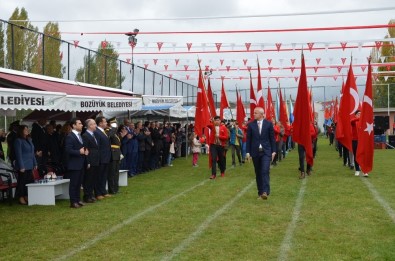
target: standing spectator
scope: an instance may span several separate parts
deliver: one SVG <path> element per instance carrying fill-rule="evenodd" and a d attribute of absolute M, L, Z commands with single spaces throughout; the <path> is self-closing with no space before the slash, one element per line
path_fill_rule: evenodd
<path fill-rule="evenodd" d="M 119 191 L 119 175 L 121 156 L 122 155 L 121 150 L 121 141 L 127 133 L 127 131 L 124 125 L 121 125 L 118 129 L 117 120 L 113 118 L 109 120 L 111 128 L 108 134 L 110 140 L 111 148 L 111 154 L 110 169 L 107 180 L 108 184 L 108 189 L 110 194 L 117 194 Z"/>
<path fill-rule="evenodd" d="M 94 189 L 95 181 L 97 173 L 99 173 L 100 169 L 100 161 L 99 146 L 94 133 L 97 127 L 95 120 L 91 119 L 87 119 L 85 122 L 86 132 L 82 136 L 84 146 L 89 152 L 86 158 L 86 170 L 84 174 L 83 183 L 83 189 L 84 194 L 83 198 L 85 203 L 94 203 L 97 201 L 94 197 Z"/>
<path fill-rule="evenodd" d="M 37 122 L 33 123 L 32 127 L 31 136 L 36 152 L 36 158 L 38 165 L 38 169 L 41 176 L 45 175 L 46 170 L 47 152 L 47 136 L 45 128 L 47 120 L 45 119 L 39 119 Z"/>
<path fill-rule="evenodd" d="M 107 178 L 109 171 L 109 166 L 111 158 L 111 147 L 109 138 L 105 131 L 107 127 L 107 121 L 105 117 L 101 116 L 96 118 L 97 129 L 94 133 L 99 145 L 100 164 L 100 168 L 99 173 L 97 173 L 96 183 L 95 186 L 96 198 L 101 201 L 105 197 L 111 197 L 111 195 L 107 193 L 106 186 Z"/>
<path fill-rule="evenodd" d="M 240 166 L 242 165 L 241 160 L 240 146 L 242 137 L 243 137 L 243 133 L 241 129 L 238 127 L 238 123 L 236 120 L 236 122 L 232 120 L 230 124 L 230 129 L 229 127 L 230 135 L 230 139 L 229 143 L 231 148 L 232 160 L 232 166 L 234 167 L 236 166 L 235 161 L 235 152 L 236 152 Z"/>
<path fill-rule="evenodd" d="M 144 154 L 143 171 L 146 172 L 147 172 L 151 170 L 150 166 L 151 158 L 151 152 L 154 145 L 152 140 L 151 133 L 148 127 L 144 127 L 144 131 L 145 139 L 144 138 L 145 146 Z"/>
<path fill-rule="evenodd" d="M 185 132 L 184 132 L 182 127 L 181 126 L 177 128 L 176 137 L 175 148 L 176 152 L 175 157 L 177 158 L 181 157 L 181 152 L 183 140 L 185 139 Z"/>
<path fill-rule="evenodd" d="M 274 133 L 274 136 L 276 144 L 276 154 L 274 159 L 272 163 L 275 167 L 277 164 L 278 159 L 279 161 L 279 155 L 278 155 L 280 152 L 279 153 L 278 149 L 280 138 L 280 131 L 281 131 L 279 126 L 273 117 L 272 121 Z"/>
<path fill-rule="evenodd" d="M 272 123 L 266 120 L 265 117 L 264 109 L 260 107 L 256 107 L 254 110 L 254 118 L 256 119 L 248 124 L 247 135 L 247 151 L 246 158 L 248 159 L 252 156 L 256 178 L 258 193 L 258 199 L 262 199 L 266 200 L 270 194 L 270 162 L 274 159 L 276 152 L 276 146 L 274 138 L 274 132 Z"/>
<path fill-rule="evenodd" d="M 58 138 L 54 131 L 54 129 L 53 125 L 48 124 L 46 127 L 46 137 L 47 143 L 46 148 L 47 146 L 45 158 L 46 156 L 47 160 L 47 163 L 51 162 L 51 165 L 55 167 L 56 166 L 60 163 L 60 146 L 58 142 Z"/>
<path fill-rule="evenodd" d="M 155 169 L 159 168 L 160 164 L 159 163 L 160 154 L 162 149 L 162 139 L 159 127 L 159 122 L 157 121 L 155 121 L 152 129 L 151 132 L 152 141 L 154 145 L 151 152 L 151 160 L 150 165 L 151 169 Z"/>
<path fill-rule="evenodd" d="M 15 158 L 16 160 L 14 145 L 15 140 L 17 137 L 17 132 L 19 125 L 19 121 L 15 121 L 11 123 L 9 128 L 9 132 L 6 138 L 7 142 L 7 157 L 12 166 L 15 167 Z"/>
<path fill-rule="evenodd" d="M 129 120 L 125 120 L 125 122 L 129 125 L 125 125 L 125 129 L 127 130 L 127 134 L 124 138 L 123 136 L 121 149 L 124 156 L 124 158 L 121 162 L 121 168 L 124 169 L 128 170 L 128 176 L 131 177 L 137 175 L 138 150 L 138 144 L 137 135 L 135 132 L 135 124 L 130 122 Z"/>
<path fill-rule="evenodd" d="M 138 155 L 137 174 L 145 173 L 144 172 L 144 163 L 145 149 L 146 147 L 145 142 L 146 136 L 141 122 L 138 122 L 136 127 L 136 131 L 138 143 Z"/>
<path fill-rule="evenodd" d="M 89 150 L 84 147 L 82 138 L 81 133 L 83 126 L 80 119 L 76 118 L 70 119 L 70 125 L 72 128 L 72 132 L 66 137 L 65 142 L 65 152 L 68 156 L 67 167 L 67 175 L 70 180 L 69 188 L 70 204 L 70 208 L 79 208 L 85 205 L 80 200 L 80 190 L 84 173 L 85 163 L 85 159 L 88 154 L 89 156 Z"/>
<path fill-rule="evenodd" d="M 213 122 L 207 126 L 211 130 L 210 141 L 210 145 L 209 150 L 210 148 L 211 162 L 211 171 L 212 175 L 211 175 L 210 179 L 216 179 L 217 163 L 218 159 L 218 163 L 221 173 L 221 177 L 225 176 L 226 165 L 225 158 L 225 147 L 227 142 L 229 138 L 228 131 L 227 127 L 223 124 L 221 124 L 220 116 L 215 116 L 212 121 Z"/>
<path fill-rule="evenodd" d="M 167 165 L 167 161 L 168 161 L 170 147 L 171 139 L 172 129 L 169 122 L 165 122 L 162 135 L 163 137 L 162 142 L 163 140 L 163 149 L 162 166 L 163 166 Z"/>
<path fill-rule="evenodd" d="M 176 137 L 174 133 L 172 133 L 171 136 L 171 141 L 169 151 L 167 165 L 172 167 L 173 166 L 172 161 L 174 157 L 176 151 L 175 147 Z"/>
<path fill-rule="evenodd" d="M 33 169 L 37 169 L 37 163 L 35 155 L 35 151 L 34 146 L 31 139 L 28 137 L 29 133 L 28 127 L 25 125 L 18 126 L 17 137 L 14 142 L 15 160 L 15 168 L 18 172 L 16 192 L 15 196 L 19 198 L 19 203 L 23 205 L 27 205 L 28 197 L 28 193 L 26 185 L 33 182 Z"/>
<path fill-rule="evenodd" d="M 193 161 L 192 159 L 193 167 L 198 167 L 198 158 L 201 151 L 201 148 L 202 144 L 201 144 L 200 140 L 197 139 L 197 136 L 194 132 L 191 134 L 191 138 L 190 143 L 191 149 L 193 156 Z M 203 138 L 200 139 L 203 141 Z"/>
<path fill-rule="evenodd" d="M 5 160 L 5 156 L 4 151 L 2 146 L 2 142 L 4 142 L 6 140 L 5 135 L 5 133 L 3 129 L 0 129 L 0 159 Z"/>
<path fill-rule="evenodd" d="M 245 163 L 246 155 L 246 139 L 247 135 L 246 137 L 247 127 L 247 122 L 244 121 L 242 124 L 241 129 L 243 133 L 243 135 L 241 149 L 242 163 Z"/>

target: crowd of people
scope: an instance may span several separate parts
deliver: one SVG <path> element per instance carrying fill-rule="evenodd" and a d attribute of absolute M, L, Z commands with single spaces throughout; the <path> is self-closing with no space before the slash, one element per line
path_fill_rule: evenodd
<path fill-rule="evenodd" d="M 21 204 L 27 204 L 28 198 L 26 185 L 42 177 L 50 171 L 70 179 L 70 207 L 76 208 L 110 197 L 119 192 L 118 182 L 120 169 L 128 171 L 128 176 L 132 177 L 164 167 L 173 167 L 173 159 L 192 153 L 192 167 L 198 167 L 199 154 L 208 152 L 211 169 L 210 179 L 215 179 L 219 169 L 221 178 L 225 176 L 227 164 L 227 152 L 231 153 L 231 162 L 230 167 L 242 166 L 249 159 L 248 134 L 248 129 L 252 122 L 261 122 L 256 120 L 245 121 L 240 126 L 237 121 L 231 120 L 227 122 L 215 116 L 200 137 L 196 133 L 192 124 L 183 126 L 179 123 L 151 121 L 134 121 L 125 118 L 120 126 L 115 118 L 108 120 L 104 117 L 100 116 L 95 119 L 88 119 L 83 122 L 76 117 L 61 125 L 53 121 L 48 122 L 44 119 L 40 119 L 33 123 L 30 133 L 27 125 L 21 125 L 18 121 L 11 123 L 8 134 L 0 133 L 0 138 L 6 139 L 8 145 L 7 156 L 1 151 L 0 157 L 7 158 L 17 173 L 18 186 L 16 192 L 16 196 Z M 284 126 L 279 122 L 264 120 L 274 134 L 268 138 L 270 144 L 273 136 L 273 158 L 269 160 L 269 167 L 277 166 L 295 146 L 292 140 L 292 125 L 288 123 Z M 311 174 L 311 166 L 307 165 L 307 172 L 304 167 L 304 148 L 298 145 L 300 178 Z M 312 125 L 312 142 L 315 146 L 318 132 L 316 125 Z M 80 190 L 83 186 L 83 198 L 80 200 Z M 266 196 L 271 192 L 266 191 Z"/>

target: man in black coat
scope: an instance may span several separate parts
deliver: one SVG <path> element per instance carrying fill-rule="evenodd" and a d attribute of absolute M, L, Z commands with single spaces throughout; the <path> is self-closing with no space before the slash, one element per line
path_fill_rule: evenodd
<path fill-rule="evenodd" d="M 47 142 L 47 135 L 45 127 L 48 120 L 44 119 L 39 119 L 38 121 L 32 124 L 31 138 L 35 149 L 36 157 L 37 162 L 40 175 L 44 175 L 46 171 L 47 157 Z"/>
<path fill-rule="evenodd" d="M 99 173 L 100 169 L 100 161 L 99 146 L 94 133 L 97 127 L 95 120 L 89 119 L 85 121 L 86 132 L 82 136 L 84 142 L 84 146 L 89 150 L 89 155 L 87 156 L 86 169 L 83 183 L 84 193 L 84 202 L 89 203 L 94 203 L 96 200 L 93 193 L 94 189 L 95 181 L 97 173 Z"/>
<path fill-rule="evenodd" d="M 107 121 L 105 117 L 101 116 L 96 118 L 97 129 L 94 133 L 99 145 L 100 165 L 100 169 L 97 176 L 95 187 L 96 198 L 101 201 L 105 197 L 111 197 L 111 195 L 107 193 L 106 186 L 107 178 L 109 170 L 109 166 L 111 158 L 111 147 L 109 138 L 105 131 L 107 127 Z"/>
<path fill-rule="evenodd" d="M 67 135 L 65 139 L 65 152 L 68 158 L 67 165 L 67 177 L 70 178 L 69 190 L 70 202 L 71 203 L 70 208 L 79 208 L 85 204 L 80 201 L 80 190 L 83 177 L 84 173 L 85 163 L 85 159 L 88 154 L 89 156 L 89 150 L 84 147 L 82 138 L 81 133 L 83 126 L 80 120 L 76 118 L 72 118 L 70 122 L 70 126 L 72 127 L 72 132 Z"/>

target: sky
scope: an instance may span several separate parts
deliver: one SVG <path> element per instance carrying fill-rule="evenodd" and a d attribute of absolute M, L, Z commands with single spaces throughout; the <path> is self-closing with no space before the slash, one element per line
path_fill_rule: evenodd
<path fill-rule="evenodd" d="M 131 59 L 131 49 L 128 45 L 127 38 L 124 34 L 99 34 L 95 35 L 67 34 L 65 32 L 127 32 L 137 28 L 142 32 L 241 30 L 276 29 L 351 26 L 387 24 L 391 19 L 395 19 L 394 10 L 358 13 L 321 14 L 317 15 L 293 15 L 270 17 L 186 20 L 182 17 L 228 17 L 310 12 L 349 10 L 387 7 L 392 9 L 395 4 L 387 0 L 365 1 L 360 0 L 336 1 L 307 0 L 303 1 L 279 0 L 274 1 L 254 0 L 219 0 L 215 1 L 157 0 L 144 1 L 126 0 L 67 1 L 21 0 L 5 1 L 0 2 L 0 17 L 6 21 L 17 7 L 26 9 L 33 24 L 42 31 L 46 21 L 58 21 L 63 40 L 72 42 L 78 39 L 79 45 L 94 49 L 104 40 L 112 42 L 120 54 L 120 60 Z M 348 45 L 373 44 L 375 40 L 383 39 L 387 33 L 387 28 L 380 29 L 268 33 L 218 34 L 140 34 L 133 58 L 135 63 L 143 67 L 148 63 L 148 69 L 154 70 L 197 86 L 197 58 L 202 59 L 202 67 L 208 66 L 213 69 L 212 80 L 212 89 L 219 95 L 221 87 L 221 77 L 225 77 L 224 84 L 230 100 L 234 100 L 234 89 L 248 90 L 249 86 L 249 74 L 247 67 L 252 66 L 252 76 L 257 77 L 257 57 L 260 61 L 263 88 L 267 88 L 268 83 L 273 90 L 280 85 L 285 91 L 287 97 L 295 99 L 297 83 L 294 77 L 299 77 L 301 70 L 289 68 L 300 66 L 301 51 L 276 51 L 276 44 L 282 43 L 280 48 L 303 48 L 307 67 L 318 67 L 316 59 L 321 59 L 316 73 L 313 68 L 307 70 L 308 83 L 313 89 L 315 100 L 328 100 L 338 95 L 342 81 L 342 75 L 346 76 L 348 68 L 342 68 L 339 74 L 337 67 L 342 65 L 342 58 L 346 58 L 345 65 L 349 65 L 352 54 L 354 64 L 367 65 L 366 58 L 370 54 L 371 48 L 363 48 L 308 51 L 307 43 L 315 43 L 313 47 L 340 46 L 340 42 L 344 42 Z M 360 97 L 363 93 L 367 73 L 361 67 L 354 67 Z M 186 43 L 192 43 L 191 52 L 217 51 L 215 43 L 222 43 L 220 50 L 241 50 L 236 53 L 195 53 L 175 54 L 171 52 L 188 52 Z M 169 20 L 125 21 L 129 19 L 141 19 L 144 18 L 177 18 L 181 20 Z M 259 52 L 246 52 L 245 43 L 251 43 L 251 49 L 259 49 Z M 249 99 L 247 91 L 242 91 L 244 101 Z M 157 42 L 164 42 L 160 52 Z M 191 71 L 184 71 L 186 64 Z M 256 77 L 253 82 L 256 89 L 257 82 Z M 97 20 L 92 22 L 75 20 Z M 295 64 L 291 65 L 291 59 L 295 59 Z M 119 20 L 117 21 L 97 21 L 99 20 Z M 314 75 L 327 77 L 318 77 L 314 80 Z M 226 65 L 231 69 L 226 72 Z M 273 66 L 271 73 L 268 68 Z M 155 66 L 154 59 L 158 59 Z M 174 62 L 179 59 L 178 65 Z"/>

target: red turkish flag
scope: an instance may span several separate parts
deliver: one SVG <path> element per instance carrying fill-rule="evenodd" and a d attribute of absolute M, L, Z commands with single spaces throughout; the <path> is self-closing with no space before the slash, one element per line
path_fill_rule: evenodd
<path fill-rule="evenodd" d="M 200 68 L 199 69 L 199 80 L 198 85 L 197 100 L 196 104 L 195 121 L 195 132 L 199 137 L 203 135 L 203 130 L 210 122 L 210 115 L 208 106 L 207 95 L 205 90 L 202 72 Z"/>
<path fill-rule="evenodd" d="M 339 105 L 338 102 L 338 97 L 336 97 L 336 98 L 333 111 L 333 122 L 336 123 L 337 123 L 338 119 L 338 108 L 339 110 L 338 105 Z"/>
<path fill-rule="evenodd" d="M 350 121 L 351 120 L 350 115 L 353 115 L 354 113 L 360 106 L 358 94 L 356 90 L 356 85 L 351 62 L 346 82 L 343 89 L 339 107 L 337 128 L 336 131 L 336 139 L 340 141 L 342 145 L 346 147 L 350 151 L 352 151 L 352 133 Z"/>
<path fill-rule="evenodd" d="M 218 53 L 219 52 L 222 45 L 222 43 L 215 43 Z"/>
<path fill-rule="evenodd" d="M 288 115 L 286 106 L 286 102 L 283 99 L 282 95 L 281 88 L 279 88 L 279 100 L 280 104 L 279 113 L 279 120 L 285 128 L 289 123 L 288 119 Z"/>
<path fill-rule="evenodd" d="M 208 84 L 207 93 L 208 99 L 211 115 L 213 117 L 217 116 L 216 115 L 216 112 L 215 105 L 213 97 L 213 92 L 212 92 L 210 79 L 208 79 Z"/>
<path fill-rule="evenodd" d="M 258 65 L 258 71 L 257 88 L 257 93 L 256 97 L 257 101 L 257 106 L 260 107 L 265 108 L 264 100 L 263 95 L 263 90 L 261 80 L 261 72 L 259 62 L 259 60 L 257 61 Z"/>
<path fill-rule="evenodd" d="M 372 169 L 373 165 L 374 151 L 374 143 L 373 120 L 374 119 L 373 112 L 373 105 L 372 78 L 370 61 L 369 60 L 368 71 L 365 93 L 364 94 L 362 109 L 360 117 L 360 122 L 358 130 L 358 146 L 357 148 L 356 159 L 360 166 L 361 170 L 365 173 L 369 173 Z"/>
<path fill-rule="evenodd" d="M 77 46 L 78 48 L 79 41 L 77 40 L 72 41 L 74 42 L 75 49 Z"/>
<path fill-rule="evenodd" d="M 222 79 L 221 97 L 220 108 L 220 119 L 223 120 L 223 111 L 225 108 L 229 108 L 230 107 L 226 94 L 224 87 L 224 83 Z"/>
<path fill-rule="evenodd" d="M 247 51 L 249 51 L 251 46 L 251 43 L 245 43 L 245 44 Z"/>
<path fill-rule="evenodd" d="M 220 61 L 221 67 L 223 65 L 224 61 L 224 59 L 220 59 Z"/>
<path fill-rule="evenodd" d="M 305 65 L 304 56 L 302 53 L 301 70 L 301 74 L 299 79 L 298 90 L 296 99 L 294 109 L 293 135 L 292 136 L 294 141 L 303 146 L 304 146 L 306 155 L 306 160 L 309 165 L 313 166 L 313 159 L 312 140 L 310 132 L 310 127 L 312 123 L 310 117 L 306 117 L 306 115 L 311 115 L 310 101 L 308 95 L 307 81 L 306 70 Z"/>
<path fill-rule="evenodd" d="M 246 116 L 244 105 L 242 102 L 241 96 L 237 91 L 236 95 L 237 95 L 236 113 L 236 120 L 239 124 L 239 126 L 242 126 L 242 122 L 243 123 Z"/>
<path fill-rule="evenodd" d="M 163 42 L 157 42 L 158 49 L 160 52 L 163 45 Z"/>
<path fill-rule="evenodd" d="M 273 101 L 270 89 L 270 86 L 268 86 L 267 102 L 267 106 L 265 112 L 266 110 L 266 119 L 270 121 L 276 118 L 275 110 L 273 105 Z"/>
<path fill-rule="evenodd" d="M 178 66 L 179 60 L 180 59 L 175 59 L 175 63 L 177 67 Z"/>
<path fill-rule="evenodd" d="M 189 52 L 192 46 L 192 43 L 187 43 L 186 45 L 187 45 L 188 50 Z"/>
<path fill-rule="evenodd" d="M 255 109 L 257 105 L 257 101 L 254 89 L 253 87 L 251 73 L 250 76 L 250 118 L 253 119 L 254 119 L 254 109 Z"/>

